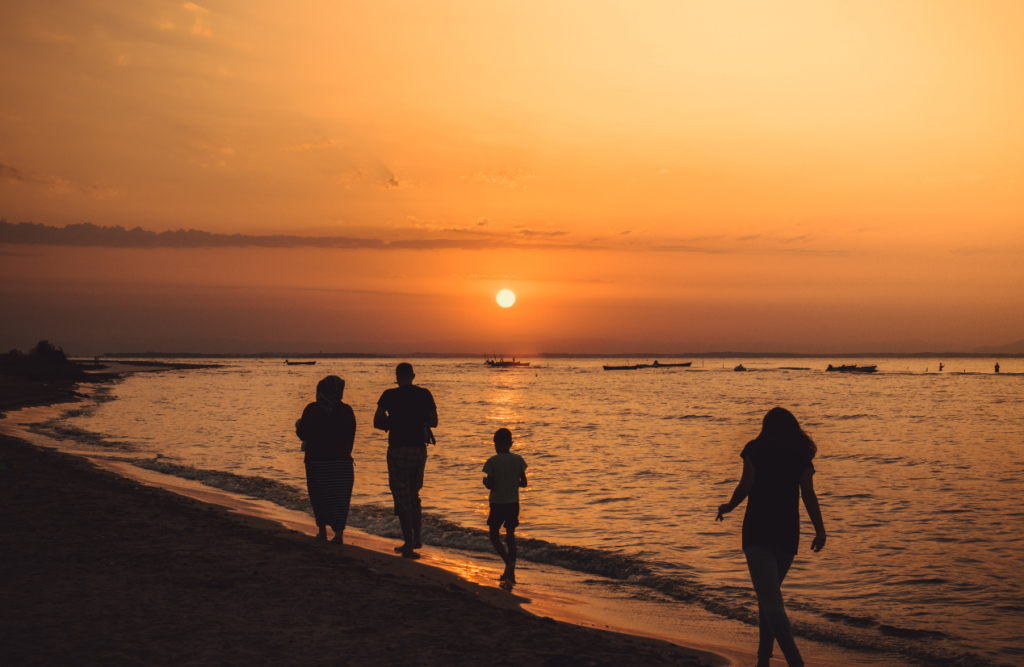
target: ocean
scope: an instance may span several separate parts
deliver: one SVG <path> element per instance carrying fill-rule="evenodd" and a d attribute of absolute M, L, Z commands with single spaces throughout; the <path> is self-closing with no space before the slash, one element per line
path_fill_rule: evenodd
<path fill-rule="evenodd" d="M 739 542 L 743 507 L 716 524 L 715 509 L 729 498 L 741 472 L 740 450 L 757 435 L 764 412 L 777 405 L 791 409 L 818 445 L 815 482 L 830 539 L 821 554 L 808 551 L 813 529 L 803 513 L 801 551 L 783 589 L 797 636 L 890 654 L 910 664 L 1024 665 L 1024 359 L 999 359 L 1003 373 L 993 374 L 994 359 L 943 359 L 945 370 L 937 373 L 939 359 L 828 360 L 832 363 L 878 364 L 877 374 L 826 373 L 821 359 L 744 359 L 745 374 L 731 370 L 742 360 L 697 359 L 691 368 L 608 372 L 601 365 L 634 361 L 581 359 L 532 360 L 530 368 L 490 369 L 479 359 L 415 359 L 416 383 L 431 390 L 438 405 L 437 445 L 430 448 L 423 497 L 427 543 L 489 552 L 483 533 L 488 508 L 481 467 L 494 450 L 490 438 L 499 426 L 512 429 L 516 451 L 528 461 L 530 486 L 522 492 L 521 557 L 646 588 L 681 604 L 699 605 L 717 615 L 756 623 L 756 607 Z M 371 428 L 379 393 L 394 385 L 394 359 L 325 359 L 312 366 L 287 366 L 280 360 L 230 360 L 222 368 L 133 374 L 97 393 L 97 403 L 76 407 L 37 429 L 64 440 L 68 448 L 141 459 L 265 480 L 305 490 L 303 463 L 293 425 L 324 375 L 337 374 L 346 380 L 345 401 L 353 407 L 358 422 L 352 524 L 373 532 L 393 531 L 385 462 L 386 435 Z"/>

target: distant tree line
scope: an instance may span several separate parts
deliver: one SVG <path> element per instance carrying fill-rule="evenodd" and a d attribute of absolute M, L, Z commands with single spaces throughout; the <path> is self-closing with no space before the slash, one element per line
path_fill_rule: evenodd
<path fill-rule="evenodd" d="M 0 356 L 0 374 L 18 376 L 34 379 L 72 379 L 81 377 L 84 373 L 78 365 L 68 359 L 63 349 L 54 345 L 46 340 L 40 340 L 27 354 L 15 349 Z"/>

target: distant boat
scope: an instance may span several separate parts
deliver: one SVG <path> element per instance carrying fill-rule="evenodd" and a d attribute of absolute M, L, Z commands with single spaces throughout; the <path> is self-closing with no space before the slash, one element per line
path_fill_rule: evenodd
<path fill-rule="evenodd" d="M 677 363 L 660 363 L 656 360 L 650 367 L 659 368 L 684 367 L 690 367 L 693 362 Z"/>
<path fill-rule="evenodd" d="M 315 365 L 316 361 L 297 362 L 293 362 L 289 360 L 285 360 L 285 364 L 288 365 Z"/>
<path fill-rule="evenodd" d="M 877 372 L 877 366 L 875 365 L 868 366 L 848 365 L 842 365 L 839 367 L 834 367 L 833 365 L 829 364 L 825 371 L 828 372 L 864 373 L 872 373 Z"/>
<path fill-rule="evenodd" d="M 744 372 L 748 370 L 741 364 L 734 368 L 734 371 L 739 372 Z"/>
<path fill-rule="evenodd" d="M 604 370 L 635 370 L 647 368 L 663 368 L 686 367 L 690 367 L 693 362 L 677 363 L 661 363 L 657 360 L 651 364 L 639 364 L 623 366 L 603 366 Z"/>
<path fill-rule="evenodd" d="M 526 367 L 530 366 L 530 362 L 523 362 L 515 360 L 515 358 L 511 361 L 505 361 L 503 358 L 499 360 L 489 359 L 485 361 L 485 365 L 494 368 Z"/>

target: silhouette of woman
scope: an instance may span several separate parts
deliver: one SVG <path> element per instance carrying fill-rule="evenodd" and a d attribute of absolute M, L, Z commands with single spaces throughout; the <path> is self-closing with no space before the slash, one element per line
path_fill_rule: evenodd
<path fill-rule="evenodd" d="M 826 535 L 818 502 L 813 487 L 814 468 L 812 462 L 817 450 L 815 443 L 802 429 L 793 414 L 776 406 L 765 415 L 760 434 L 740 452 L 744 462 L 742 477 L 729 503 L 719 506 L 716 520 L 720 521 L 750 495 L 742 527 L 742 546 L 759 606 L 759 628 L 758 667 L 768 667 L 776 640 L 790 667 L 801 667 L 804 663 L 795 643 L 781 593 L 781 585 L 797 553 L 800 533 L 799 500 L 801 496 L 816 531 L 810 550 L 817 553 L 825 546 Z"/>
<path fill-rule="evenodd" d="M 303 442 L 308 493 L 319 530 L 317 540 L 327 540 L 326 527 L 330 527 L 334 532 L 333 543 L 343 544 L 343 532 L 346 526 L 354 480 L 354 463 L 351 455 L 356 429 L 355 417 L 351 407 L 341 401 L 346 383 L 338 376 L 327 376 L 317 384 L 316 401 L 307 405 L 300 420 L 296 424 L 296 433 Z"/>

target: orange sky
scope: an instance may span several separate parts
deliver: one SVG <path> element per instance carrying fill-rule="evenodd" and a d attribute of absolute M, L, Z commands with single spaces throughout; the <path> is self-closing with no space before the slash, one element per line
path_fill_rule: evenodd
<path fill-rule="evenodd" d="M 1019 38 L 1024 8 L 1020 2 L 598 2 L 278 3 L 274 2 L 6 2 L 0 9 L 0 218 L 57 225 L 87 222 L 155 230 L 194 228 L 219 233 L 343 236 L 400 241 L 413 239 L 488 240 L 484 250 L 120 249 L 0 244 L 0 346 L 24 346 L 41 337 L 87 352 L 120 349 L 263 349 L 294 344 L 336 350 L 584 351 L 758 349 L 796 350 L 967 349 L 1024 339 L 1024 46 Z M 500 312 L 492 297 L 505 286 L 520 295 L 516 307 Z"/>

